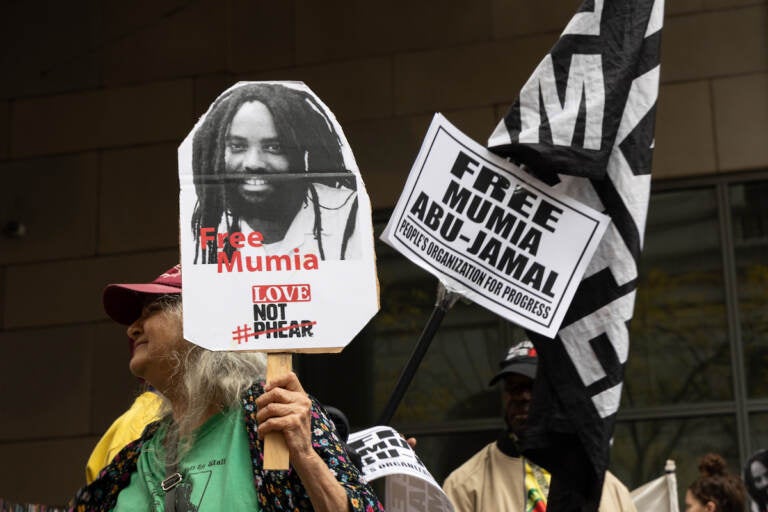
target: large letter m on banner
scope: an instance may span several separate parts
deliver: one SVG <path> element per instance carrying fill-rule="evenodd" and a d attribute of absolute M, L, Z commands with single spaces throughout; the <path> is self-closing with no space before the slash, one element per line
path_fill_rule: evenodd
<path fill-rule="evenodd" d="M 523 87 L 519 97 L 521 125 L 519 139 L 520 143 L 538 143 L 541 120 L 542 105 L 550 127 L 553 144 L 567 146 L 572 144 L 578 115 L 583 105 L 585 115 L 585 122 L 583 144 L 584 148 L 597 150 L 601 149 L 602 132 L 605 96 L 601 55 L 572 54 L 565 90 L 564 101 L 560 99 L 551 55 L 547 54 Z"/>

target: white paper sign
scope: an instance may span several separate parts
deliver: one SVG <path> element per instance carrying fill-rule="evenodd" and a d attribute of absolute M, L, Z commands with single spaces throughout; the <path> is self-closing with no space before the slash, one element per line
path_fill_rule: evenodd
<path fill-rule="evenodd" d="M 526 328 L 549 337 L 555 336 L 582 276 L 609 222 L 608 217 L 554 190 L 470 139 L 440 115 L 436 114 L 409 175 L 404 190 L 381 238 L 412 261 L 439 278 L 447 288 Z"/>
<path fill-rule="evenodd" d="M 347 444 L 361 456 L 363 467 L 363 474 L 369 481 L 386 476 L 386 510 L 392 512 L 453 512 L 454 508 L 445 494 L 413 450 L 397 431 L 387 426 L 376 426 L 350 435 Z"/>
<path fill-rule="evenodd" d="M 179 147 L 181 257 L 183 272 L 184 338 L 211 350 L 256 350 L 282 352 L 338 352 L 351 341 L 379 309 L 370 202 L 349 145 L 335 117 L 316 95 L 302 82 L 240 82 L 220 95 Z"/>

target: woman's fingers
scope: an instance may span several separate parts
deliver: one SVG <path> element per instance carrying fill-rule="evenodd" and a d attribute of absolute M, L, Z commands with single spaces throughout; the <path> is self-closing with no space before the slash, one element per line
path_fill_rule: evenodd
<path fill-rule="evenodd" d="M 301 403 L 306 405 L 311 403 L 308 397 L 305 393 L 290 391 L 283 388 L 274 388 L 269 391 L 264 393 L 256 399 L 256 403 L 257 407 L 261 408 L 271 403 Z"/>
<path fill-rule="evenodd" d="M 289 372 L 289 373 L 273 378 L 264 385 L 265 393 L 275 388 L 282 388 L 291 391 L 305 393 L 297 376 L 294 372 Z"/>
<path fill-rule="evenodd" d="M 260 423 L 274 417 L 280 417 L 284 416 L 295 415 L 300 419 L 305 420 L 309 418 L 311 409 L 311 403 L 307 399 L 306 403 L 290 403 L 272 402 L 268 403 L 263 406 L 258 408 L 257 415 L 257 422 Z"/>
<path fill-rule="evenodd" d="M 256 399 L 257 411 L 258 434 L 262 439 L 267 433 L 279 432 L 283 434 L 289 450 L 292 454 L 302 454 L 312 450 L 311 445 L 311 416 L 312 402 L 304 391 L 295 374 L 291 372 L 275 379 L 265 386 L 265 392 Z"/>
<path fill-rule="evenodd" d="M 281 432 L 286 434 L 286 441 L 288 441 L 288 435 L 300 435 L 303 431 L 299 415 L 284 415 L 280 416 L 273 416 L 259 422 L 258 429 L 259 436 L 263 438 L 264 435 L 274 432 Z"/>
<path fill-rule="evenodd" d="M 269 433 L 282 433 L 288 449 L 292 457 L 304 455 L 311 453 L 312 449 L 309 408 L 298 406 L 294 404 L 279 404 L 271 403 L 257 413 L 258 429 L 258 436 L 263 439 Z"/>

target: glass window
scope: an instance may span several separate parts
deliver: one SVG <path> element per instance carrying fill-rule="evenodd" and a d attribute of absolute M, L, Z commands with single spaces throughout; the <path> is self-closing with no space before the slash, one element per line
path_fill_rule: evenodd
<path fill-rule="evenodd" d="M 738 303 L 745 365 L 748 396 L 752 398 L 768 398 L 768 319 L 768 199 L 768 183 L 762 182 L 745 183 L 730 186 L 730 200 L 738 294 Z"/>
<path fill-rule="evenodd" d="M 507 332 L 512 330 L 494 314 L 472 303 L 458 301 L 447 313 L 393 418 L 393 424 L 410 426 L 456 419 L 499 416 L 498 397 L 487 385 L 507 347 Z M 373 378 L 375 410 L 382 411 L 388 402 L 398 379 L 417 343 L 434 307 L 437 290 L 437 279 L 381 243 L 377 248 L 382 309 L 373 322 L 377 338 L 372 347 L 377 363 Z M 523 336 L 522 330 L 517 329 L 518 336 Z"/>
<path fill-rule="evenodd" d="M 303 383 L 321 402 L 338 407 L 346 413 L 354 430 L 376 424 L 391 396 L 401 373 L 407 363 L 432 312 L 436 300 L 437 279 L 377 239 L 385 223 L 376 223 L 377 238 L 376 247 L 381 309 L 359 336 L 340 355 L 299 355 L 297 366 L 300 370 Z M 499 361 L 505 354 L 511 339 L 518 340 L 525 336 L 523 330 L 504 321 L 494 314 L 472 303 L 459 301 L 448 311 L 390 424 L 409 428 L 453 420 L 500 417 L 498 391 L 488 387 L 488 382 L 497 370 Z"/>
<path fill-rule="evenodd" d="M 751 414 L 749 418 L 749 423 L 751 436 L 750 441 L 751 447 L 750 454 L 760 449 L 768 449 L 768 412 L 763 413 L 755 414 Z"/>
<path fill-rule="evenodd" d="M 623 406 L 648 406 L 732 399 L 730 360 L 717 203 L 714 189 L 705 189 L 669 192 L 654 194 L 651 198 L 634 315 L 631 325 L 630 355 L 625 377 Z"/>
<path fill-rule="evenodd" d="M 732 471 L 739 472 L 739 457 L 735 418 L 731 416 L 717 416 L 713 417 L 687 419 L 620 422 L 616 426 L 611 456 L 611 471 L 624 482 L 629 489 L 633 489 L 664 474 L 665 460 L 672 459 L 676 462 L 679 498 L 682 505 L 687 487 L 698 477 L 698 461 L 704 454 L 712 452 L 723 455 Z"/>

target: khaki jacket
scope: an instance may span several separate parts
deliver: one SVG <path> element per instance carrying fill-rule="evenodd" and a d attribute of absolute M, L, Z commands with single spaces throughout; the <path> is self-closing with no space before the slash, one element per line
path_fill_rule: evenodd
<path fill-rule="evenodd" d="M 524 485 L 524 467 L 522 458 L 508 456 L 502 453 L 494 442 L 489 444 L 449 475 L 444 483 L 443 488 L 455 507 L 456 512 L 526 512 Z M 599 512 L 637 512 L 628 490 L 612 473 L 606 472 Z"/>

